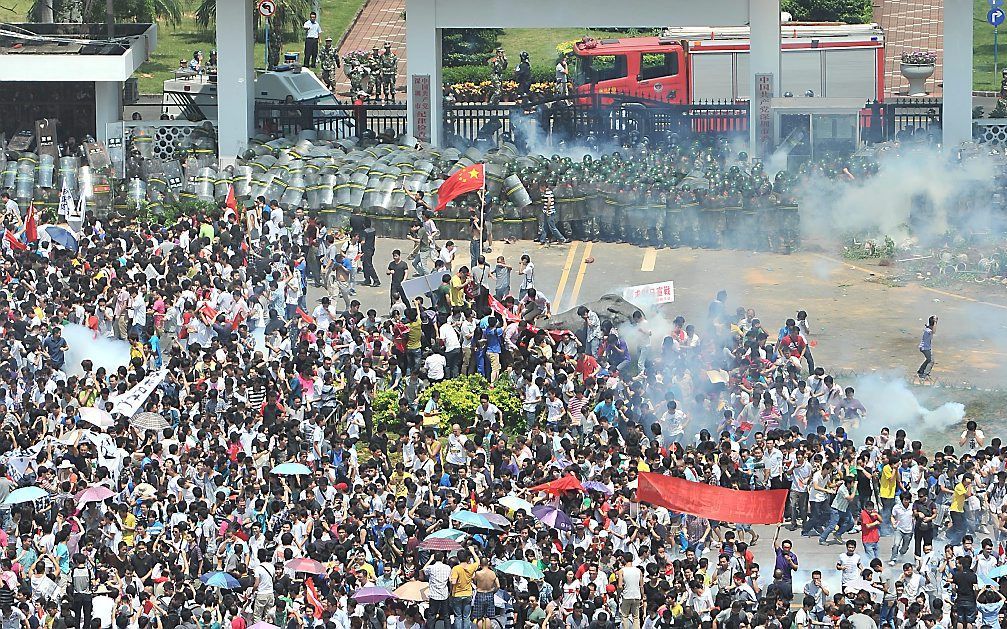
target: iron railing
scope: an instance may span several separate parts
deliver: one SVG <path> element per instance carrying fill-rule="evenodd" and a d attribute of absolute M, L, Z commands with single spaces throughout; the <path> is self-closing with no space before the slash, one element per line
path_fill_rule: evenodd
<path fill-rule="evenodd" d="M 902 98 L 896 97 L 886 102 L 868 101 L 861 113 L 861 139 L 866 142 L 881 142 L 895 140 L 921 139 L 940 143 L 942 126 L 942 100 L 938 98 Z"/>
<path fill-rule="evenodd" d="M 704 101 L 688 104 L 662 102 L 639 95 L 618 93 L 594 93 L 550 97 L 523 104 L 449 104 L 445 106 L 444 123 L 447 134 L 468 142 L 495 142 L 504 139 L 520 142 L 522 136 L 532 133 L 552 143 L 577 141 L 592 137 L 600 141 L 647 137 L 655 142 L 670 136 L 745 134 L 748 130 L 748 102 Z M 366 135 L 394 137 L 407 133 L 406 104 L 363 104 L 311 105 L 293 104 L 261 105 L 256 108 L 257 127 L 268 132 L 294 134 L 303 129 L 330 131 L 335 139 Z M 860 117 L 862 141 L 873 142 L 917 138 L 939 140 L 942 121 L 941 99 L 915 99 L 897 98 L 891 101 L 866 103 Z"/>
<path fill-rule="evenodd" d="M 551 142 L 584 140 L 591 137 L 604 141 L 646 137 L 656 141 L 670 135 L 720 135 L 746 132 L 748 124 L 748 103 L 708 101 L 691 104 L 676 104 L 651 99 L 641 95 L 617 93 L 593 93 L 550 97 L 522 104 L 446 104 L 444 116 L 444 129 L 447 134 L 467 142 L 496 142 L 502 139 L 518 141 L 531 134 Z M 405 104 L 308 104 L 275 104 L 256 106 L 256 127 L 262 131 L 293 135 L 303 129 L 329 131 L 335 139 L 367 135 L 392 137 L 407 133 Z"/>

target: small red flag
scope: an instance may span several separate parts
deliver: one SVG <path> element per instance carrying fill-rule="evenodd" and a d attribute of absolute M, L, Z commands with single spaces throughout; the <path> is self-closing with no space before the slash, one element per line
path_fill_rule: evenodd
<path fill-rule="evenodd" d="M 234 211 L 236 220 L 240 219 L 240 215 L 238 212 L 238 206 L 234 189 L 233 185 L 229 185 L 227 194 L 225 202 L 225 207 L 229 208 Z"/>
<path fill-rule="evenodd" d="M 234 317 L 233 322 L 232 320 L 231 327 L 232 331 L 237 329 L 241 324 L 244 321 L 245 317 L 243 312 L 239 311 Z"/>
<path fill-rule="evenodd" d="M 28 243 L 39 241 L 38 232 L 38 228 L 36 215 L 33 204 L 30 204 L 26 215 L 25 224 L 25 236 Z"/>
<path fill-rule="evenodd" d="M 8 229 L 5 233 L 5 238 L 13 250 L 20 251 L 26 251 L 29 247 L 19 240 L 15 234 Z"/>
<path fill-rule="evenodd" d="M 314 617 L 317 619 L 321 618 L 323 609 L 315 585 L 310 577 L 305 580 L 306 590 L 305 596 L 306 600 L 314 609 Z"/>
<path fill-rule="evenodd" d="M 215 320 L 217 316 L 218 312 L 209 305 L 205 304 L 200 308 L 198 312 L 209 319 L 211 322 Z"/>
<path fill-rule="evenodd" d="M 316 323 L 315 319 L 310 315 L 303 310 L 302 308 L 298 307 L 295 312 L 306 322 L 313 325 Z"/>
<path fill-rule="evenodd" d="M 457 172 L 449 177 L 440 187 L 438 191 L 438 202 L 435 209 L 440 212 L 452 200 L 465 193 L 483 189 L 485 184 L 485 177 L 484 164 L 476 164 Z"/>

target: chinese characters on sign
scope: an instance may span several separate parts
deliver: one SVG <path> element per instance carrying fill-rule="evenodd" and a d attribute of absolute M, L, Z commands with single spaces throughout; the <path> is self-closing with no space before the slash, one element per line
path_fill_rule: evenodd
<path fill-rule="evenodd" d="M 767 158 L 772 148 L 773 136 L 773 123 L 771 107 L 774 90 L 773 74 L 769 73 L 763 74 L 756 74 L 756 95 L 755 104 L 758 108 L 758 122 L 757 145 L 755 155 Z"/>
<path fill-rule="evenodd" d="M 414 125 L 413 134 L 419 141 L 430 142 L 430 112 L 431 108 L 430 75 L 412 75 L 412 83 L 409 98 L 414 108 Z"/>
<path fill-rule="evenodd" d="M 623 290 L 623 296 L 624 299 L 633 303 L 647 302 L 657 304 L 674 303 L 674 286 L 672 281 L 663 282 L 629 287 Z"/>

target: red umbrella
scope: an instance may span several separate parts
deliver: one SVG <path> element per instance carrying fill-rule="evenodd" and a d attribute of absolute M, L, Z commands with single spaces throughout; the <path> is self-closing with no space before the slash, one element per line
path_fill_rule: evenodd
<path fill-rule="evenodd" d="M 585 491 L 580 481 L 574 475 L 567 475 L 559 479 L 530 488 L 530 491 L 535 491 L 558 495 L 570 491 Z"/>
<path fill-rule="evenodd" d="M 296 558 L 286 562 L 285 566 L 295 572 L 301 572 L 320 575 L 326 572 L 325 566 L 319 562 L 309 558 Z"/>
<path fill-rule="evenodd" d="M 427 537 L 419 545 L 419 547 L 426 550 L 439 551 L 454 551 L 463 548 L 462 544 L 452 539 L 446 538 Z"/>

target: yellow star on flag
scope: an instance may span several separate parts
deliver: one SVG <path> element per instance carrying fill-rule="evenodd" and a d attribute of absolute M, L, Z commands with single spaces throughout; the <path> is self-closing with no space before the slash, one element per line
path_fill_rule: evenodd
<path fill-rule="evenodd" d="M 471 178 L 475 178 L 479 176 L 479 172 L 477 168 L 473 167 L 473 169 L 469 171 Z"/>

